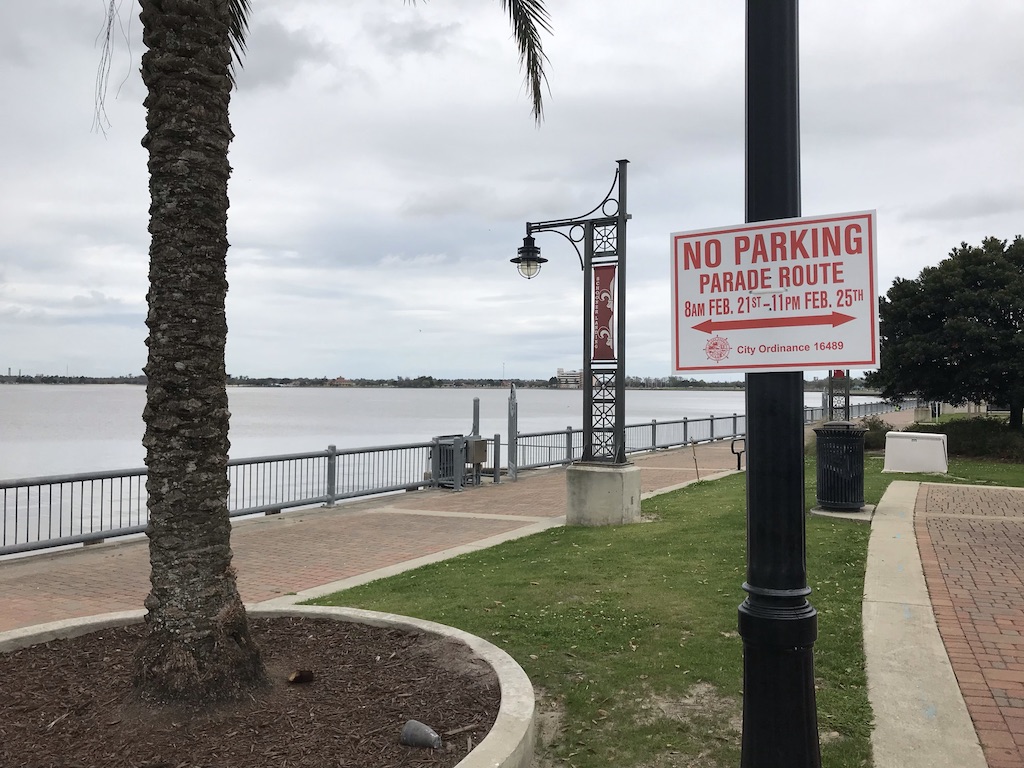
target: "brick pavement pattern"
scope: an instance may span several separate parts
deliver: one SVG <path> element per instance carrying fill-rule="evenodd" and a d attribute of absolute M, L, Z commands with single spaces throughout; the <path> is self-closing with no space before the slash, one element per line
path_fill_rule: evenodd
<path fill-rule="evenodd" d="M 565 473 L 561 468 L 523 472 L 517 482 L 489 483 L 457 493 L 445 490 L 424 490 L 339 505 L 333 508 L 311 508 L 236 523 L 232 533 L 232 547 L 240 594 L 248 604 L 281 597 L 440 553 L 566 515 Z M 146 540 L 138 538 L 0 561 L 0 631 L 108 612 L 141 608 L 148 590 L 149 564 Z M 641 491 L 647 493 L 737 468 L 728 441 L 638 456 L 634 462 L 641 467 Z"/>
<path fill-rule="evenodd" d="M 938 627 L 990 768 L 1022 768 L 1024 764 L 1024 571 L 1024 489 L 922 484 L 916 502 L 914 522 L 923 568 Z"/>

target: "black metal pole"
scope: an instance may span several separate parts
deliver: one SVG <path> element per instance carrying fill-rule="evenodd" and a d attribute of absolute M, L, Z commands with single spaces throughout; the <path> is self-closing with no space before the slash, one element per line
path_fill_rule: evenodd
<path fill-rule="evenodd" d="M 593 251 L 594 225 L 592 221 L 583 222 L 585 235 L 584 252 L 584 284 L 583 357 L 584 423 L 582 462 L 590 462 L 594 460 L 593 432 L 594 428 L 594 396 L 592 354 L 593 346 Z"/>
<path fill-rule="evenodd" d="M 616 355 L 617 361 L 614 428 L 614 462 L 618 464 L 626 464 L 625 423 L 625 387 L 626 367 L 625 356 L 626 340 L 625 336 L 626 328 L 626 223 L 628 218 L 627 205 L 627 168 L 629 161 L 624 159 L 618 161 L 618 206 L 616 226 L 617 279 L 617 342 Z"/>
<path fill-rule="evenodd" d="M 819 768 L 821 763 L 814 688 L 813 645 L 817 635 L 817 614 L 807 599 L 803 453 L 803 372 L 746 374 L 747 437 L 747 579 L 743 586 L 748 596 L 739 608 L 738 624 L 744 650 L 744 691 L 741 766 L 745 768 Z M 798 0 L 746 0 L 746 221 L 751 222 L 800 216 L 799 98 L 798 93 Z"/>

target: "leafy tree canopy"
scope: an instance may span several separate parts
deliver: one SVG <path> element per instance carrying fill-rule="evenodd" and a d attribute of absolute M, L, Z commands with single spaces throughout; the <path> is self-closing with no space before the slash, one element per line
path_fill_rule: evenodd
<path fill-rule="evenodd" d="M 1019 236 L 1010 244 L 990 236 L 978 247 L 963 244 L 936 266 L 925 268 L 916 280 L 897 279 L 879 305 L 881 341 L 880 369 L 867 376 L 868 386 L 878 387 L 887 398 L 913 396 L 956 404 L 985 401 L 1011 408 L 1011 426 L 1021 429 L 1024 406 L 1024 240 Z"/>

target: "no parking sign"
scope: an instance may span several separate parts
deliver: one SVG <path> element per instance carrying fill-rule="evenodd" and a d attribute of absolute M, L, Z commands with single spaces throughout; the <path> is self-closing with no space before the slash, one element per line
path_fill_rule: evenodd
<path fill-rule="evenodd" d="M 878 361 L 877 273 L 875 211 L 808 218 L 782 219 L 717 229 L 671 234 L 673 342 L 673 373 L 877 367 Z"/>

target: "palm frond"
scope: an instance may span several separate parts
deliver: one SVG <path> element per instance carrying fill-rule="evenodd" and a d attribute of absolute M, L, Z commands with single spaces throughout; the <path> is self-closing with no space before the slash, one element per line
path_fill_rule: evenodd
<path fill-rule="evenodd" d="M 236 86 L 235 77 L 236 68 L 241 68 L 246 46 L 246 39 L 248 32 L 248 20 L 251 13 L 251 0 L 229 0 L 228 8 L 229 18 L 229 34 L 232 53 L 232 65 L 230 74 L 232 86 Z"/>
<path fill-rule="evenodd" d="M 548 60 L 543 51 L 541 32 L 552 34 L 549 14 L 542 0 L 501 0 L 503 10 L 507 11 L 520 54 L 520 64 L 526 71 L 525 77 L 527 89 L 532 101 L 534 118 L 539 123 L 543 117 L 543 89 L 548 86 L 544 66 Z"/>
<path fill-rule="evenodd" d="M 501 0 L 503 10 L 508 13 L 520 55 L 520 65 L 526 70 L 525 81 L 532 103 L 532 109 L 535 120 L 539 123 L 543 117 L 543 91 L 547 86 L 547 77 L 544 70 L 544 65 L 548 60 L 543 51 L 541 32 L 552 34 L 549 14 L 544 4 L 544 0 Z M 403 0 L 407 4 L 416 4 L 416 0 Z"/>

